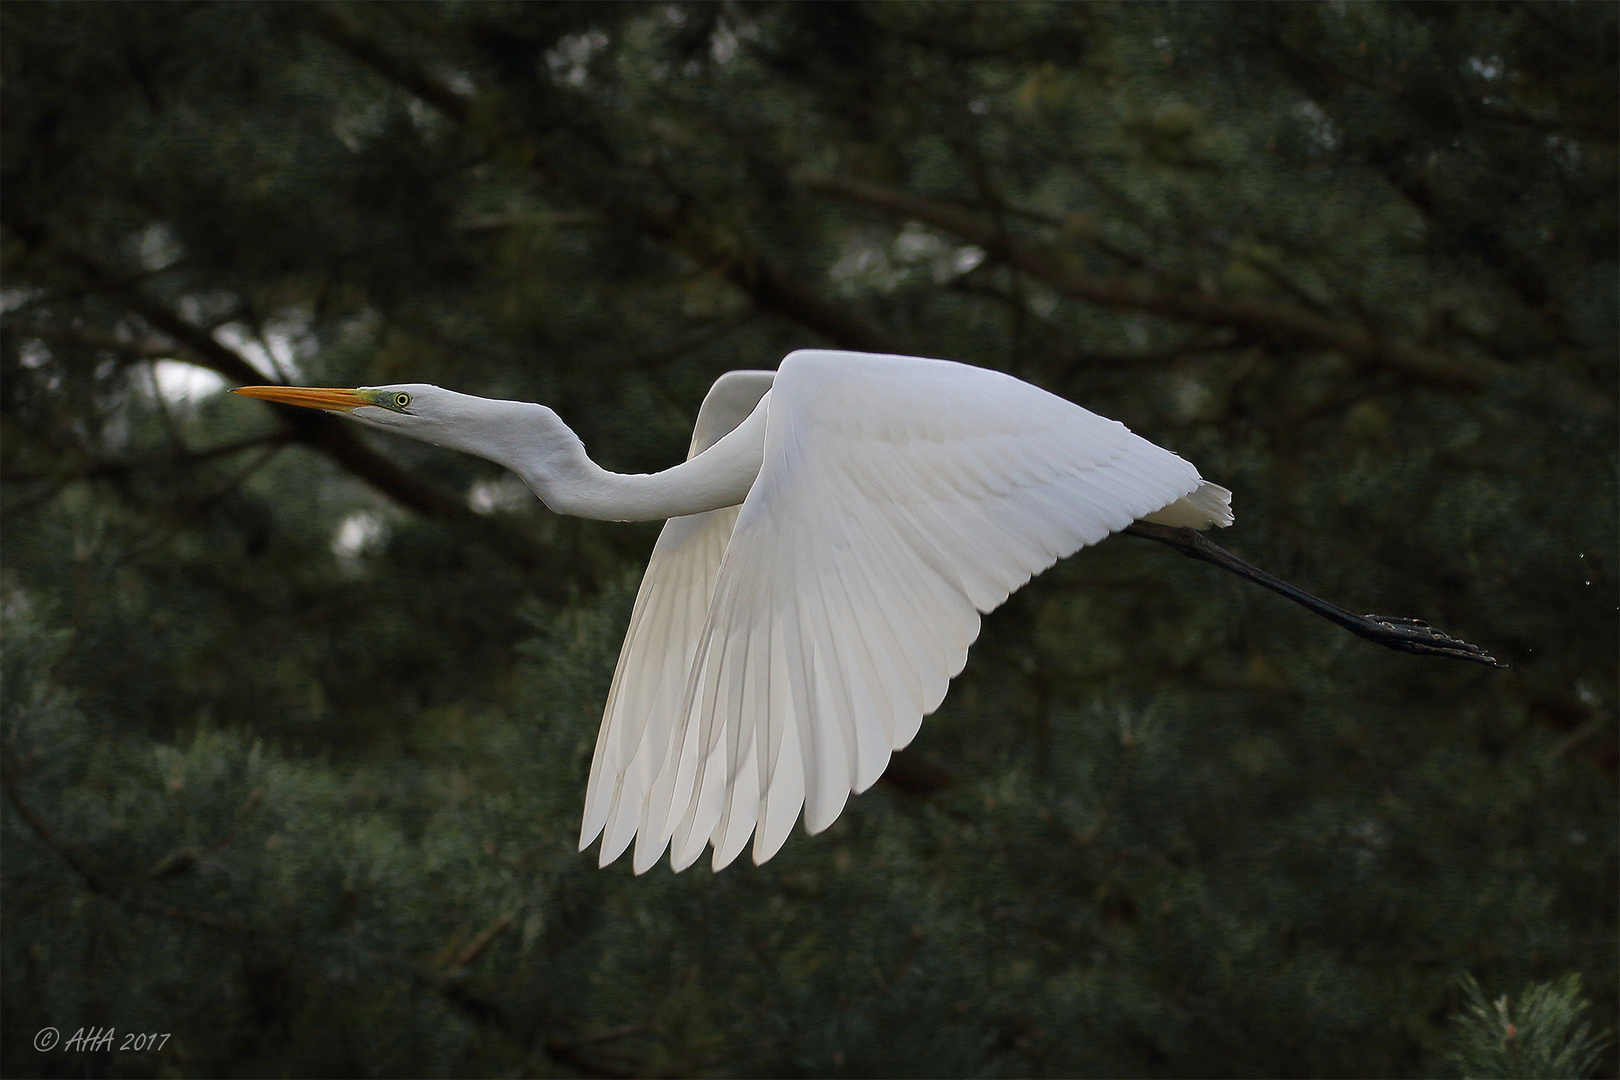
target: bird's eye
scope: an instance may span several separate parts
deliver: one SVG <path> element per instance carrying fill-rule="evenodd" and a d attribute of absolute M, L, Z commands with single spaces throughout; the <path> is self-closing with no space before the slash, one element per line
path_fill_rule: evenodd
<path fill-rule="evenodd" d="M 402 392 L 394 394 L 393 403 L 396 408 L 404 409 L 411 403 L 411 396 L 407 393 Z"/>

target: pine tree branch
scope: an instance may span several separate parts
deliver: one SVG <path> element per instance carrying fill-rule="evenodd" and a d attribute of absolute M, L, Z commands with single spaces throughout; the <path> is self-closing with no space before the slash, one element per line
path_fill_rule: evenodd
<path fill-rule="evenodd" d="M 197 451 L 124 461 L 93 461 L 71 471 L 54 473 L 0 472 L 0 480 L 9 483 L 47 483 L 46 487 L 0 508 L 0 515 L 23 512 L 52 499 L 72 483 L 105 477 L 124 477 L 144 469 L 175 469 L 186 468 L 259 447 L 278 449 L 292 439 L 286 431 L 276 431 Z"/>
<path fill-rule="evenodd" d="M 96 350 L 118 354 L 128 364 L 169 358 L 173 351 L 167 344 L 154 336 L 142 335 L 126 338 L 98 331 L 88 327 L 47 325 L 27 328 L 27 335 L 48 342 L 63 342 Z"/>
<path fill-rule="evenodd" d="M 200 518 L 209 510 L 238 489 L 277 455 L 286 444 L 286 440 L 268 441 L 259 456 L 221 486 L 201 498 L 173 507 L 180 512 L 167 528 L 155 528 L 147 536 L 138 538 L 118 561 L 118 565 L 126 564 L 172 538 L 183 529 Z"/>
<path fill-rule="evenodd" d="M 1066 330 L 1026 309 L 1019 313 L 1052 339 L 1042 343 L 1042 353 L 1053 366 L 1052 385 L 1061 386 L 1075 378 L 1082 368 L 1127 368 L 1135 366 L 1162 365 L 1188 356 L 1231 349 L 1234 344 L 1234 335 L 1226 328 L 1190 330 L 1184 340 L 1155 349 L 1138 351 L 1099 351 L 1077 348 L 1064 340 Z M 953 293 L 984 298 L 1013 309 L 1022 308 L 1022 298 L 1010 292 L 963 276 L 954 280 L 946 287 Z"/>
<path fill-rule="evenodd" d="M 168 453 L 126 460 L 96 460 L 69 471 L 47 472 L 0 472 L 0 481 L 15 483 L 52 481 L 56 486 L 53 490 L 77 480 L 128 475 L 147 468 L 185 468 L 267 445 L 279 445 L 291 440 L 288 433 L 279 431 L 249 437 L 213 447 L 180 453 Z"/>
<path fill-rule="evenodd" d="M 278 405 L 277 414 L 295 440 L 322 451 L 346 469 L 405 506 L 431 518 L 453 518 L 462 507 L 460 501 L 442 491 L 428 487 L 359 442 L 354 434 L 320 413 Z M 219 342 L 209 331 L 188 321 L 172 308 L 134 288 L 119 284 L 111 273 L 95 261 L 80 256 L 77 261 L 94 287 L 112 293 L 126 308 L 167 337 L 192 362 L 238 384 L 261 383 L 266 377 L 228 346 Z"/>
<path fill-rule="evenodd" d="M 533 570 L 541 565 L 541 546 L 519 529 L 495 517 L 475 513 L 462 498 L 419 478 L 368 446 L 340 420 L 313 410 L 281 405 L 270 406 L 292 440 L 321 453 L 342 469 L 405 508 L 427 519 L 455 526 L 482 538 L 519 566 Z M 168 305 L 118 281 L 112 273 L 92 259 L 80 255 L 75 260 L 91 288 L 107 294 L 173 342 L 189 361 L 214 372 L 237 384 L 263 383 L 264 376 L 235 351 L 217 340 L 207 329 L 193 324 Z"/>
<path fill-rule="evenodd" d="M 249 792 L 238 812 L 230 830 L 218 840 L 204 849 L 201 854 L 206 855 L 216 854 L 232 844 L 240 834 L 242 829 L 258 810 L 266 794 L 266 789 L 261 786 L 255 786 Z"/>
<path fill-rule="evenodd" d="M 524 1046 L 531 1034 L 500 1005 L 468 991 L 458 979 L 441 973 L 411 968 L 408 975 L 416 986 L 435 992 L 471 1019 L 488 1026 L 512 1038 Z M 394 963 L 384 962 L 384 966 L 399 967 Z M 381 963 L 385 959 L 372 954 Z"/>
<path fill-rule="evenodd" d="M 219 932 L 240 932 L 247 928 L 242 924 L 198 912 L 190 912 L 126 895 L 114 889 L 82 860 L 72 846 L 58 836 L 23 797 L 11 768 L 0 765 L 0 787 L 15 810 L 43 844 L 49 849 L 77 875 L 91 893 L 127 910 L 137 911 Z"/>
<path fill-rule="evenodd" d="M 882 353 L 900 353 L 906 351 L 899 340 L 853 311 L 847 304 L 834 302 L 812 286 L 754 250 L 723 242 L 714 232 L 693 221 L 683 221 L 676 215 L 644 210 L 637 216 L 644 231 L 661 245 L 681 252 L 701 264 L 720 265 L 725 278 L 751 299 L 755 306 L 813 331 L 834 345 L 849 350 Z"/>
<path fill-rule="evenodd" d="M 0 787 L 17 813 L 43 843 L 80 877 L 91 893 L 107 897 L 115 896 L 114 891 L 80 859 L 78 855 L 67 843 L 60 839 L 44 820 L 33 809 L 23 797 L 17 785 L 13 769 L 0 764 Z"/>
<path fill-rule="evenodd" d="M 1404 198 L 1453 249 L 1478 255 L 1517 296 L 1526 308 L 1561 324 L 1557 305 L 1547 305 L 1554 292 L 1543 267 L 1502 227 L 1503 220 L 1489 199 L 1470 202 L 1449 196 L 1433 182 L 1432 142 L 1402 131 L 1399 121 L 1387 131 L 1353 140 L 1352 152 Z M 1511 90 L 1496 102 L 1452 89 L 1427 78 L 1388 79 L 1352 71 L 1330 61 L 1322 50 L 1301 42 L 1315 27 L 1298 23 L 1293 12 L 1273 13 L 1271 23 L 1254 44 L 1271 50 L 1284 74 L 1342 130 L 1354 130 L 1355 124 L 1340 116 L 1346 85 L 1375 93 L 1410 116 L 1450 117 L 1443 137 L 1450 140 L 1455 125 L 1463 119 L 1528 125 L 1545 136 L 1587 138 L 1589 131 L 1613 142 L 1612 124 L 1589 129 L 1564 123 L 1562 117 L 1539 117 L 1514 110 L 1516 95 Z M 1454 71 L 1461 70 L 1462 60 L 1447 34 L 1430 37 L 1433 58 Z M 1488 143 L 1474 148 L 1493 169 L 1501 160 Z"/>
<path fill-rule="evenodd" d="M 1465 363 L 1456 358 L 1401 339 L 1380 339 L 1351 324 L 1286 305 L 1220 293 L 1171 292 L 1139 281 L 1088 274 L 1075 269 L 1062 251 L 1013 236 L 955 205 L 875 183 L 803 170 L 794 177 L 806 189 L 927 223 L 982 247 L 1001 260 L 1066 296 L 1112 309 L 1140 311 L 1180 321 L 1230 327 L 1263 336 L 1309 343 L 1385 364 L 1398 371 L 1433 383 L 1476 388 L 1502 372 L 1501 366 L 1481 359 Z"/>
<path fill-rule="evenodd" d="M 1491 1002 L 1470 973 L 1459 980 L 1465 997 L 1463 1010 L 1452 1017 L 1453 1050 L 1449 1056 L 1464 1076 L 1482 1078 L 1539 1077 L 1577 1079 L 1590 1076 L 1610 1037 L 1608 1030 L 1592 1033 L 1590 1024 L 1580 1021 L 1589 1004 L 1581 995 L 1580 974 L 1572 972 L 1553 982 L 1527 984 L 1515 1001 L 1505 994 Z"/>
<path fill-rule="evenodd" d="M 279 420 L 288 428 L 293 439 L 322 452 L 346 470 L 406 507 L 430 519 L 447 520 L 476 516 L 455 496 L 424 483 L 360 442 L 355 433 L 333 418 L 310 410 L 278 405 L 272 407 Z M 216 372 L 238 385 L 260 383 L 266 378 L 232 349 L 218 342 L 206 329 L 193 325 L 168 306 L 139 293 L 127 292 L 120 297 L 127 307 L 174 342 L 193 362 Z"/>
<path fill-rule="evenodd" d="M 519 1021 L 500 1003 L 468 990 L 459 976 L 400 964 L 394 957 L 370 954 L 380 966 L 405 973 L 414 985 L 437 995 L 472 1021 L 499 1032 L 527 1051 L 537 1034 L 532 1027 Z M 552 1060 L 566 1065 L 587 1076 L 616 1080 L 645 1075 L 645 1068 L 628 1061 L 622 1064 L 600 1060 L 584 1053 L 586 1047 L 638 1034 L 645 1030 L 642 1025 L 625 1025 L 587 1036 L 574 1039 L 549 1039 L 543 1043 L 546 1054 Z"/>
<path fill-rule="evenodd" d="M 636 1063 L 627 1060 L 622 1063 L 606 1061 L 583 1053 L 585 1047 L 641 1033 L 645 1028 L 641 1025 L 624 1025 L 603 1032 L 573 1040 L 548 1040 L 545 1045 L 548 1058 L 568 1066 L 587 1076 L 611 1080 L 624 1080 L 645 1074 L 644 1069 L 636 1067 Z"/>
<path fill-rule="evenodd" d="M 895 353 L 905 351 L 900 340 L 837 302 L 758 252 L 723 239 L 716 230 L 683 214 L 616 197 L 608 188 L 574 193 L 584 201 L 597 203 L 591 209 L 605 220 L 632 222 L 651 239 L 702 264 L 721 267 L 726 279 L 751 298 L 757 307 L 815 332 L 837 347 L 860 351 Z M 394 55 L 366 36 L 357 24 L 335 8 L 313 7 L 306 9 L 312 31 L 367 68 L 434 107 L 450 119 L 464 125 L 473 113 L 473 102 L 420 67 Z M 605 143 L 600 133 L 595 133 L 595 143 Z"/>
<path fill-rule="evenodd" d="M 300 13 L 316 35 L 384 78 L 397 85 L 458 123 L 465 123 L 471 114 L 471 101 L 443 81 L 419 67 L 394 56 L 363 32 L 360 26 L 342 9 L 330 4 L 310 4 L 303 7 Z"/>
<path fill-rule="evenodd" d="M 516 916 L 516 911 L 509 911 L 501 914 L 480 932 L 454 957 L 449 966 L 450 970 L 454 971 L 470 966 L 485 954 L 497 936 L 511 925 Z"/>

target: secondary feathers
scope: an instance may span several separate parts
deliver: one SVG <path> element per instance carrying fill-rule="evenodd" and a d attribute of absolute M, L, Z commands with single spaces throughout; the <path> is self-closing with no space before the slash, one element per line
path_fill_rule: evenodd
<path fill-rule="evenodd" d="M 776 372 L 737 372 L 719 379 L 701 409 L 690 454 L 695 457 L 758 408 L 765 410 L 761 468 L 742 505 L 667 521 L 643 579 L 604 714 L 588 785 L 580 847 L 600 836 L 603 866 L 635 844 L 634 869 L 643 873 L 667 847 L 678 871 L 712 846 L 716 870 L 734 860 L 752 836 L 756 864 L 776 854 L 801 812 L 811 834 L 832 824 L 849 796 L 869 787 L 939 705 L 979 631 L 980 617 L 1053 562 L 1141 518 L 1178 525 L 1230 524 L 1229 491 L 1202 481 L 1193 465 L 1104 418 L 1008 375 L 947 361 L 828 351 L 789 354 Z"/>

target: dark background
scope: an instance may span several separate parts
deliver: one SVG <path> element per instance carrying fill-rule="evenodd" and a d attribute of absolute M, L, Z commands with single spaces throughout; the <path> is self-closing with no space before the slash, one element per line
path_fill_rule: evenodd
<path fill-rule="evenodd" d="M 9 1075 L 1431 1075 L 1441 1071 L 1464 972 L 1494 995 L 1578 971 L 1599 1018 L 1616 1014 L 1616 6 L 1612 4 L 37 4 L 3 6 L 3 280 L 4 1068 Z M 573 851 L 590 748 L 634 587 L 657 528 L 557 519 L 489 463 L 220 393 L 220 386 L 277 379 L 339 386 L 415 381 L 553 405 L 606 467 L 647 472 L 679 460 L 713 377 L 807 345 L 938 355 L 1011 372 L 1130 425 L 1236 491 L 1230 548 L 1352 609 L 1422 617 L 1499 655 L 1508 671 L 1385 652 L 1226 575 L 1125 536 L 1066 560 L 995 612 L 944 706 L 881 782 L 821 837 L 795 836 L 767 866 L 633 876 Z M 37 1054 L 27 1041 L 43 1025 L 171 1033 L 155 1053 Z"/>

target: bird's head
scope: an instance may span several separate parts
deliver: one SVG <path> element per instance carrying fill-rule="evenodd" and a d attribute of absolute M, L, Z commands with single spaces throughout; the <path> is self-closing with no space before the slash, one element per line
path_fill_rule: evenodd
<path fill-rule="evenodd" d="M 579 438 L 547 407 L 530 403 L 481 398 L 426 384 L 398 384 L 350 389 L 261 386 L 236 388 L 235 393 L 263 400 L 341 413 L 369 426 L 483 457 L 512 469 L 540 492 L 548 477 L 586 460 Z"/>
<path fill-rule="evenodd" d="M 282 386 L 253 386 L 236 388 L 233 393 L 269 401 L 342 413 L 369 426 L 382 428 L 430 441 L 435 430 L 453 422 L 463 410 L 456 407 L 466 396 L 426 384 L 401 384 L 396 385 L 347 389 Z"/>

